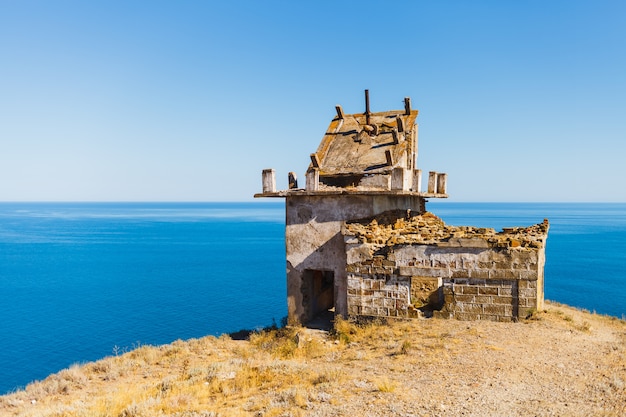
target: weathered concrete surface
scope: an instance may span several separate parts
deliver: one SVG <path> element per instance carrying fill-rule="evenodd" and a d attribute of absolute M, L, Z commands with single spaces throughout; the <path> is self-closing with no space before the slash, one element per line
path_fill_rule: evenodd
<path fill-rule="evenodd" d="M 528 227 L 508 228 L 497 234 L 494 229 L 449 226 L 430 212 L 419 215 L 397 211 L 364 220 L 347 223 L 342 230 L 346 246 L 347 294 L 348 315 L 415 317 L 419 310 L 448 318 L 510 321 L 525 316 L 533 309 L 543 309 L 544 286 L 545 244 L 549 227 L 547 220 L 540 224 Z"/>
<path fill-rule="evenodd" d="M 344 195 L 308 196 L 289 195 L 286 202 L 286 240 L 288 311 L 289 319 L 296 319 L 303 323 L 309 321 L 316 312 L 311 310 L 311 304 L 303 290 L 308 287 L 304 282 L 306 271 L 331 271 L 334 277 L 334 303 L 336 313 L 344 315 L 348 313 L 347 302 L 346 247 L 341 232 L 343 221 L 373 216 L 389 210 L 410 210 L 418 213 L 424 210 L 424 199 L 417 196 L 397 196 L 391 197 L 383 195 Z"/>
<path fill-rule="evenodd" d="M 412 170 L 416 155 L 417 129 L 415 123 L 418 114 L 418 110 L 413 110 L 407 115 L 404 110 L 371 113 L 368 124 L 364 114 L 355 114 L 347 115 L 343 118 L 336 117 L 330 125 L 316 152 L 319 158 L 319 167 L 321 176 L 352 173 L 377 172 L 390 172 L 393 165 Z M 388 164 L 386 156 L 386 150 L 392 155 L 393 164 Z M 408 127 L 400 132 L 398 128 L 398 118 L 402 125 Z"/>

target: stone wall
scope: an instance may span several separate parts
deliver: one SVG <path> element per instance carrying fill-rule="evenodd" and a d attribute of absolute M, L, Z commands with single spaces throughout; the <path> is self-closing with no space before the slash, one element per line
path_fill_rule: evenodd
<path fill-rule="evenodd" d="M 468 320 L 482 319 L 500 321 L 509 321 L 524 317 L 532 310 L 543 308 L 545 249 L 548 227 L 548 222 L 524 228 L 509 228 L 497 234 L 494 229 L 449 226 L 431 213 L 415 216 L 410 213 L 390 212 L 376 218 L 346 223 L 342 231 L 346 248 L 347 298 L 348 314 L 354 316 L 415 317 L 423 314 Z"/>
<path fill-rule="evenodd" d="M 286 239 L 288 315 L 290 320 L 296 320 L 305 323 L 312 319 L 319 312 L 316 306 L 320 300 L 313 300 L 316 295 L 312 284 L 305 282 L 318 271 L 328 277 L 332 275 L 334 288 L 333 301 L 336 314 L 348 315 L 347 302 L 346 250 L 341 230 L 344 221 L 378 215 L 389 210 L 408 209 L 418 213 L 424 211 L 424 198 L 416 195 L 388 195 L 374 194 L 300 195 L 295 193 L 287 196 L 286 203 Z"/>

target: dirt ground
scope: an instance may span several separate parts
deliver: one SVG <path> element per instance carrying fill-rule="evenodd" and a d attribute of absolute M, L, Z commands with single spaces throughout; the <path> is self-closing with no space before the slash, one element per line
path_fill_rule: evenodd
<path fill-rule="evenodd" d="M 137 351 L 65 371 L 10 395 L 0 397 L 0 415 L 15 416 L 200 416 L 567 416 L 626 416 L 626 321 L 548 303 L 546 309 L 519 323 L 471 322 L 429 319 L 363 326 L 343 323 L 333 332 L 300 328 L 254 336 L 248 341 L 233 340 L 226 337 L 201 339 L 159 347 L 143 347 Z"/>

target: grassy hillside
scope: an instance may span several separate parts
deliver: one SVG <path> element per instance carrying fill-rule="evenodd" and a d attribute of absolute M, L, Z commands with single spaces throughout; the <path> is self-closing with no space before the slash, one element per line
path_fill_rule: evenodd
<path fill-rule="evenodd" d="M 249 340 L 239 341 L 226 336 L 179 341 L 163 346 L 141 346 L 129 352 L 83 365 L 76 365 L 28 386 L 24 390 L 0 397 L 0 415 L 5 416 L 303 416 L 367 415 L 378 416 L 505 416 L 551 415 L 568 416 L 626 416 L 626 321 L 548 303 L 546 309 L 519 323 L 466 322 L 434 319 L 361 324 L 339 321 L 331 333 L 295 327 L 253 333 Z"/>

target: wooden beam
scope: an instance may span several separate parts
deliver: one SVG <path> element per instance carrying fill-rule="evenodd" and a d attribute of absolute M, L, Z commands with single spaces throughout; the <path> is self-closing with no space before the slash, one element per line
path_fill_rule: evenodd
<path fill-rule="evenodd" d="M 387 165 L 392 166 L 393 166 L 393 157 L 390 150 L 386 150 L 385 153 L 385 154 Z"/>
<path fill-rule="evenodd" d="M 318 155 L 316 153 L 312 153 L 310 156 L 312 164 L 314 168 L 318 168 L 320 167 L 320 163 Z"/>
<path fill-rule="evenodd" d="M 399 116 L 396 117 L 397 128 L 398 132 L 403 132 L 404 130 L 404 123 L 403 119 Z"/>
<path fill-rule="evenodd" d="M 407 115 L 407 116 L 411 114 L 411 106 L 410 97 L 406 97 L 404 98 L 405 110 L 405 115 Z"/>
<path fill-rule="evenodd" d="M 344 116 L 342 108 L 340 105 L 337 105 L 335 106 L 338 118 L 339 119 L 344 119 Z"/>
<path fill-rule="evenodd" d="M 392 132 L 393 140 L 393 144 L 399 144 L 399 134 L 397 129 L 393 129 Z"/>

